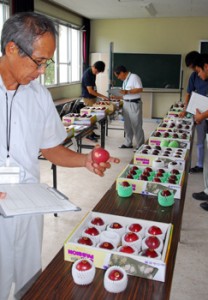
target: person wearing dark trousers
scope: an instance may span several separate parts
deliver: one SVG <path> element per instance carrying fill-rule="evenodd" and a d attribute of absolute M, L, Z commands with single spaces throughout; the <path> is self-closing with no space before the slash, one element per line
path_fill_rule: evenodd
<path fill-rule="evenodd" d="M 204 185 L 204 189 L 202 192 L 194 193 L 193 192 L 192 196 L 195 200 L 204 201 L 206 201 L 200 204 L 201 208 L 207 211 L 208 211 L 208 132 L 207 130 L 206 137 L 206 138 L 204 142 L 204 147 L 205 151 L 204 158 L 203 173 Z M 203 80 L 208 80 L 208 54 L 201 54 L 196 63 L 196 68 L 198 75 Z M 199 124 L 203 121 L 207 122 L 206 123 L 207 125 L 208 114 L 208 110 L 201 112 L 198 108 L 194 117 L 196 123 Z"/>
<path fill-rule="evenodd" d="M 142 106 L 141 93 L 143 90 L 142 83 L 140 77 L 136 74 L 134 74 L 127 70 L 125 66 L 122 65 L 115 68 L 114 74 L 119 80 L 123 81 L 122 88 L 120 92 L 123 100 L 123 111 L 124 123 L 125 139 L 124 143 L 119 147 L 122 149 L 133 148 L 133 137 L 135 137 L 136 149 L 138 149 L 144 142 L 143 119 Z"/>
<path fill-rule="evenodd" d="M 96 85 L 96 76 L 100 73 L 105 71 L 105 63 L 102 61 L 97 61 L 90 67 L 84 72 L 82 79 L 82 95 L 84 103 L 87 106 L 93 106 L 96 102 L 98 98 L 100 98 L 104 100 L 110 100 L 105 96 L 99 93 L 98 93 Z M 96 132 L 92 132 L 91 134 L 87 136 L 88 139 L 93 141 L 97 141 L 97 139 L 101 136 L 94 133 Z"/>
<path fill-rule="evenodd" d="M 185 117 L 186 113 L 186 108 L 189 102 L 191 95 L 192 92 L 195 92 L 201 95 L 206 96 L 208 95 L 208 80 L 203 80 L 199 77 L 197 72 L 196 69 L 196 63 L 198 59 L 200 56 L 199 52 L 195 51 L 191 51 L 186 55 L 185 60 L 186 66 L 192 70 L 193 71 L 189 79 L 188 83 L 187 92 L 185 98 L 185 104 L 184 111 L 178 116 L 183 117 Z M 203 172 L 204 150 L 204 143 L 206 135 L 206 124 L 205 120 L 202 120 L 199 125 L 198 123 L 196 126 L 197 136 L 197 161 L 196 166 L 190 168 L 190 173 L 194 173 Z"/>

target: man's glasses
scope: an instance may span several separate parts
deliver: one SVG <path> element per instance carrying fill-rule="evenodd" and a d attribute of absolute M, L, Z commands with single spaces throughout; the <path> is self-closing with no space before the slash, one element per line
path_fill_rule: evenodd
<path fill-rule="evenodd" d="M 17 47 L 27 56 L 37 65 L 37 69 L 46 68 L 50 67 L 48 66 L 50 65 L 54 63 L 55 63 L 53 59 L 46 60 L 46 62 L 44 63 L 39 63 L 30 56 L 32 55 L 30 55 L 20 46 L 16 43 Z"/>

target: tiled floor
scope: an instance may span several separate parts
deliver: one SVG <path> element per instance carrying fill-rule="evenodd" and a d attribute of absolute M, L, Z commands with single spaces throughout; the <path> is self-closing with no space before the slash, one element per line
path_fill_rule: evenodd
<path fill-rule="evenodd" d="M 123 131 L 119 130 L 110 130 L 109 135 L 106 139 L 106 148 L 112 155 L 120 158 L 122 162 L 118 165 L 112 165 L 111 169 L 107 171 L 105 177 L 101 178 L 82 169 L 72 169 L 58 168 L 58 189 L 69 196 L 70 200 L 83 209 L 80 212 L 60 213 L 57 218 L 50 214 L 45 216 L 45 225 L 43 247 L 43 268 L 51 261 L 58 251 L 63 245 L 64 241 L 73 228 L 77 225 L 87 212 L 92 209 L 115 180 L 118 175 L 133 157 L 133 153 L 132 149 L 120 149 L 117 147 L 123 143 Z M 183 218 L 183 222 L 181 234 L 181 240 L 178 246 L 178 249 L 174 274 L 170 300 L 207 300 L 207 277 L 208 261 L 207 257 L 208 241 L 208 212 L 203 211 L 199 206 L 200 201 L 193 200 L 191 196 L 193 192 L 203 191 L 203 185 L 202 174 L 190 174 L 189 177 Z M 41 161 L 41 181 L 52 185 L 52 173 L 49 162 Z M 146 120 L 144 123 L 145 137 L 148 138 L 153 129 L 158 125 L 155 121 Z M 193 161 L 192 166 L 195 166 L 195 146 L 193 152 Z"/>

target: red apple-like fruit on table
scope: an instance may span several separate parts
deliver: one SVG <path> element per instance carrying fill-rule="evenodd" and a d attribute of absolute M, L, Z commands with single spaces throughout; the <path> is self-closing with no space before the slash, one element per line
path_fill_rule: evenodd
<path fill-rule="evenodd" d="M 150 258 L 154 258 L 158 257 L 158 255 L 156 251 L 152 249 L 146 248 L 148 249 L 146 249 L 141 252 L 141 256 L 150 257 Z"/>
<path fill-rule="evenodd" d="M 152 151 L 153 156 L 154 155 L 158 155 L 159 153 L 159 151 L 155 149 L 155 150 Z"/>
<path fill-rule="evenodd" d="M 122 228 L 122 225 L 120 223 L 114 222 L 110 225 L 110 228 L 117 229 L 118 229 Z"/>
<path fill-rule="evenodd" d="M 160 245 L 160 240 L 155 236 L 150 236 L 146 238 L 145 242 L 148 248 L 151 249 L 157 249 Z"/>
<path fill-rule="evenodd" d="M 159 150 L 161 150 L 161 147 L 158 145 L 157 144 L 154 148 L 154 149 Z"/>
<path fill-rule="evenodd" d="M 142 152 L 142 154 L 148 154 L 148 150 L 147 149 L 143 149 Z"/>
<path fill-rule="evenodd" d="M 133 176 L 137 174 L 136 171 L 131 169 L 130 171 L 129 171 L 132 176 L 133 174 Z"/>
<path fill-rule="evenodd" d="M 149 177 L 150 175 L 150 173 L 149 172 L 144 170 L 142 174 L 143 175 Z"/>
<path fill-rule="evenodd" d="M 136 166 L 134 166 L 130 169 L 135 171 L 138 170 L 138 167 Z"/>
<path fill-rule="evenodd" d="M 89 227 L 85 229 L 85 233 L 90 235 L 95 236 L 99 235 L 99 231 L 94 227 Z"/>
<path fill-rule="evenodd" d="M 145 149 L 149 149 L 150 151 L 151 147 L 150 145 L 146 145 L 145 148 Z"/>
<path fill-rule="evenodd" d="M 157 226 L 154 225 L 152 226 L 148 229 L 148 233 L 152 235 L 161 235 L 162 234 L 162 230 Z"/>
<path fill-rule="evenodd" d="M 144 171 L 151 172 L 152 172 L 152 168 L 150 167 L 146 167 L 144 170 Z"/>
<path fill-rule="evenodd" d="M 131 185 L 126 181 L 124 181 L 120 184 L 124 187 L 129 187 Z"/>
<path fill-rule="evenodd" d="M 92 246 L 93 244 L 92 240 L 88 237 L 81 237 L 76 241 L 80 244 L 87 245 L 89 246 Z"/>
<path fill-rule="evenodd" d="M 157 170 L 157 172 L 164 173 L 165 173 L 164 169 L 161 169 L 161 168 Z"/>
<path fill-rule="evenodd" d="M 157 130 L 154 134 L 155 137 L 160 137 L 161 135 L 162 134 L 158 131 Z"/>
<path fill-rule="evenodd" d="M 169 133 L 168 132 L 164 132 L 163 137 L 165 138 L 169 137 Z"/>
<path fill-rule="evenodd" d="M 161 194 L 163 197 L 167 197 L 171 195 L 171 192 L 168 190 L 163 190 L 161 193 Z"/>
<path fill-rule="evenodd" d="M 174 174 L 173 174 L 169 176 L 169 179 L 172 179 L 176 181 L 177 180 L 177 176 Z"/>
<path fill-rule="evenodd" d="M 161 179 L 159 177 L 155 177 L 153 180 L 153 182 L 161 182 Z"/>
<path fill-rule="evenodd" d="M 95 218 L 91 220 L 91 223 L 95 225 L 100 226 L 104 225 L 104 223 L 103 219 L 99 217 L 95 217 Z"/>
<path fill-rule="evenodd" d="M 141 174 L 139 178 L 141 180 L 148 181 L 148 177 L 142 174 Z"/>
<path fill-rule="evenodd" d="M 133 232 L 137 232 L 137 233 L 141 231 L 142 227 L 139 223 L 134 223 L 129 226 L 129 230 Z"/>
<path fill-rule="evenodd" d="M 163 175 L 164 173 L 159 171 L 156 173 L 156 177 L 163 177 Z"/>
<path fill-rule="evenodd" d="M 94 162 L 98 164 L 103 162 L 107 162 L 110 157 L 109 152 L 104 149 L 100 147 L 98 148 L 94 148 L 92 152 L 92 158 Z"/>
<path fill-rule="evenodd" d="M 132 174 L 128 174 L 126 177 L 126 178 L 131 179 L 133 179 L 133 175 Z"/>
<path fill-rule="evenodd" d="M 168 178 L 168 183 L 172 184 L 176 184 L 176 180 L 172 178 Z"/>
<path fill-rule="evenodd" d="M 178 175 L 180 172 L 176 169 L 172 169 L 170 173 L 176 175 Z"/>
<path fill-rule="evenodd" d="M 181 138 L 182 139 L 187 139 L 187 134 L 186 133 L 182 133 Z"/>
<path fill-rule="evenodd" d="M 119 248 L 119 252 L 121 252 L 131 254 L 135 252 L 135 251 L 131 246 L 125 245 L 123 246 L 121 246 L 120 250 Z"/>
<path fill-rule="evenodd" d="M 125 234 L 124 239 L 126 242 L 133 242 L 138 240 L 139 238 L 137 234 L 133 232 L 129 232 Z"/>
<path fill-rule="evenodd" d="M 121 271 L 117 269 L 113 270 L 108 274 L 110 275 L 108 275 L 110 280 L 114 281 L 118 281 L 122 279 L 123 277 L 123 275 Z"/>
<path fill-rule="evenodd" d="M 105 249 L 111 250 L 115 248 L 114 247 L 111 243 L 107 242 L 104 242 L 100 244 L 99 247 Z"/>
<path fill-rule="evenodd" d="M 77 262 L 76 268 L 77 270 L 82 271 L 86 271 L 92 268 L 92 267 L 89 261 L 85 260 L 81 260 L 78 264 Z"/>
<path fill-rule="evenodd" d="M 172 137 L 174 138 L 178 138 L 179 137 L 177 133 L 174 133 Z"/>

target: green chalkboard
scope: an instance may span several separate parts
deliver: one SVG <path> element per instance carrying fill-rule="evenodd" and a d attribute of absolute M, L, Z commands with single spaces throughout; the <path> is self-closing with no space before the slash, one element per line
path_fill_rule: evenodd
<path fill-rule="evenodd" d="M 181 89 L 181 54 L 151 54 L 129 53 L 113 53 L 112 62 L 113 60 L 113 64 L 112 71 L 119 65 L 124 65 L 130 72 L 135 73 L 141 78 L 142 82 L 144 88 L 163 89 Z M 121 86 L 121 82 L 114 77 L 113 76 L 114 86 Z"/>

